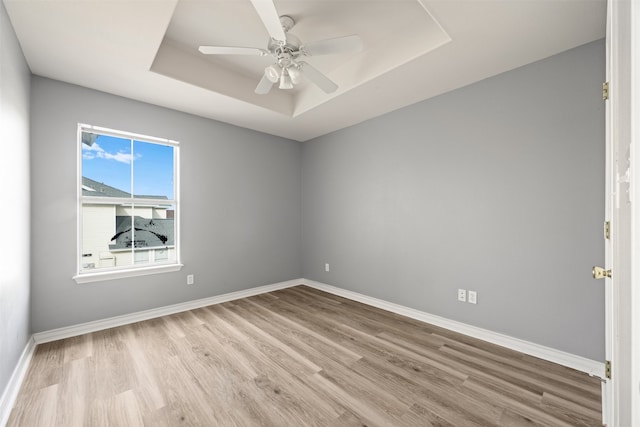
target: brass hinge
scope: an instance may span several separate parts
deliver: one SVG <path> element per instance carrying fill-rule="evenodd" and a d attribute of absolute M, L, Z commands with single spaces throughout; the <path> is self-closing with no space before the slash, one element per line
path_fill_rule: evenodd
<path fill-rule="evenodd" d="M 608 240 L 610 239 L 611 234 L 610 225 L 610 221 L 605 221 L 604 224 L 604 238 Z"/>
<path fill-rule="evenodd" d="M 608 100 L 609 98 L 609 82 L 603 82 L 602 87 L 602 96 L 603 100 Z"/>
<path fill-rule="evenodd" d="M 605 376 L 607 379 L 611 379 L 611 370 L 612 370 L 611 366 L 611 362 L 607 360 L 606 362 L 605 360 Z"/>

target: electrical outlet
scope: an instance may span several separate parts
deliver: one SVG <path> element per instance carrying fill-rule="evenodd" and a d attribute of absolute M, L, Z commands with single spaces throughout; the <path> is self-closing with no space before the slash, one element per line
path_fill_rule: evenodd
<path fill-rule="evenodd" d="M 194 283 L 194 276 L 193 274 L 189 274 L 188 276 L 187 274 L 187 285 L 193 285 Z"/>
<path fill-rule="evenodd" d="M 478 292 L 469 290 L 468 293 L 468 302 L 472 304 L 477 304 L 477 293 Z"/>
<path fill-rule="evenodd" d="M 325 263 L 325 272 L 329 272 L 330 271 L 330 267 L 329 263 Z"/>
<path fill-rule="evenodd" d="M 466 302 L 466 290 L 462 289 L 458 289 L 458 301 L 465 302 Z"/>

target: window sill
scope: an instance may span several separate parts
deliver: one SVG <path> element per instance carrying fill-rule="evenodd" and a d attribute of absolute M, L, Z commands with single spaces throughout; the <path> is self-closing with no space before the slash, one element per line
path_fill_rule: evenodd
<path fill-rule="evenodd" d="M 148 267 L 123 270 L 96 272 L 98 273 L 85 273 L 74 276 L 73 279 L 79 284 L 126 278 L 171 272 L 180 271 L 184 264 L 170 264 L 168 265 L 163 265 Z"/>

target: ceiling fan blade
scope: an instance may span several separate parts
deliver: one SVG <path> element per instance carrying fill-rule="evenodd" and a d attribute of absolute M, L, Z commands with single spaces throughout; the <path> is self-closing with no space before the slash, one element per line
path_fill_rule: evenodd
<path fill-rule="evenodd" d="M 268 79 L 266 73 L 265 73 L 256 87 L 254 91 L 257 94 L 263 95 L 269 93 L 273 85 L 273 82 Z"/>
<path fill-rule="evenodd" d="M 335 91 L 338 87 L 337 85 L 322 73 L 308 63 L 302 61 L 297 63 L 300 65 L 300 72 L 308 79 L 326 93 L 331 93 Z"/>
<path fill-rule="evenodd" d="M 300 49 L 305 54 L 310 56 L 315 55 L 335 54 L 342 53 L 353 53 L 361 51 L 363 48 L 363 44 L 359 35 L 351 35 L 350 36 L 346 36 L 322 40 L 317 41 L 301 46 Z"/>
<path fill-rule="evenodd" d="M 279 41 L 285 41 L 286 37 L 285 32 L 280 21 L 279 15 L 272 0 L 250 0 L 271 37 Z"/>
<path fill-rule="evenodd" d="M 198 50 L 204 54 L 210 55 L 214 54 L 233 55 L 253 55 L 264 56 L 269 55 L 267 51 L 259 48 L 243 47 L 219 46 L 200 46 Z"/>

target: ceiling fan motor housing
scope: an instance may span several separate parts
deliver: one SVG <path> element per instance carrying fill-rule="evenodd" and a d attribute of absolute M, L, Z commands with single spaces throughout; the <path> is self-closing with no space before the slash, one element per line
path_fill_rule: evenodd
<path fill-rule="evenodd" d="M 301 52 L 300 50 L 301 42 L 295 35 L 286 32 L 286 40 L 282 41 L 271 38 L 268 43 L 267 49 L 274 57 L 279 58 L 282 56 L 286 56 L 292 58 L 299 56 Z"/>

